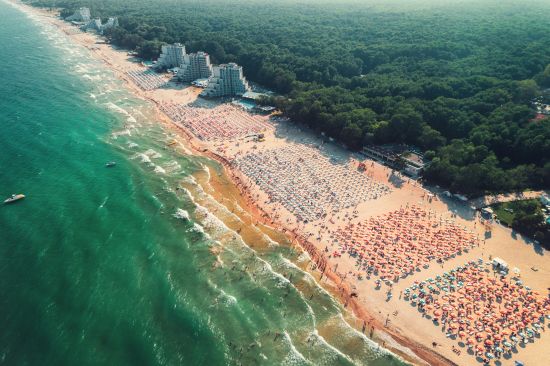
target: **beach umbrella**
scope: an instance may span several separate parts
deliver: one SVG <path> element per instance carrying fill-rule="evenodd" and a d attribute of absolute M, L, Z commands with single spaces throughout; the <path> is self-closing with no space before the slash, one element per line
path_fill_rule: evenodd
<path fill-rule="evenodd" d="M 515 366 L 524 366 L 524 363 L 520 361 L 513 361 L 515 362 Z"/>
<path fill-rule="evenodd" d="M 503 345 L 510 348 L 511 346 L 512 348 L 512 344 L 506 341 L 505 342 L 504 340 Z"/>
<path fill-rule="evenodd" d="M 476 342 L 476 340 L 475 339 L 470 337 L 469 339 L 468 337 L 467 343 L 471 345 L 475 344 Z"/>
<path fill-rule="evenodd" d="M 496 358 L 495 357 L 492 353 L 488 352 L 487 351 L 486 356 L 490 359 Z"/>

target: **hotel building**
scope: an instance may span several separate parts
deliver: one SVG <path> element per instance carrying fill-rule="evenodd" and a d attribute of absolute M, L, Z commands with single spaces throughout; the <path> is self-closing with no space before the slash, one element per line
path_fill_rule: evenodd
<path fill-rule="evenodd" d="M 76 10 L 74 14 L 64 19 L 68 21 L 83 22 L 89 22 L 91 19 L 91 14 L 89 8 L 85 7 L 82 7 L 77 10 Z"/>
<path fill-rule="evenodd" d="M 184 55 L 184 62 L 180 65 L 180 69 L 177 74 L 178 79 L 184 82 L 190 82 L 194 81 L 198 79 L 206 79 L 211 77 L 213 72 L 211 63 L 210 62 L 210 58 L 208 54 L 204 52 L 193 53 Z"/>
<path fill-rule="evenodd" d="M 241 96 L 250 89 L 246 80 L 243 74 L 242 67 L 234 63 L 229 63 L 213 67 L 213 75 L 207 87 L 201 94 L 202 96 L 209 97 L 237 96 Z"/>
<path fill-rule="evenodd" d="M 179 43 L 175 43 L 172 45 L 163 45 L 161 54 L 153 68 L 158 69 L 168 69 L 178 67 L 184 63 L 184 57 L 186 54 L 185 46 Z"/>
<path fill-rule="evenodd" d="M 101 26 L 101 33 L 107 29 L 117 27 L 119 26 L 118 19 L 117 17 L 109 17 L 106 23 Z"/>

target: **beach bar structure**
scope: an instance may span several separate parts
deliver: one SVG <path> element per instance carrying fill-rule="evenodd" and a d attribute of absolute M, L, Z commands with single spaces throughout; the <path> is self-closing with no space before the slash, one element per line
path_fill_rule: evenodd
<path fill-rule="evenodd" d="M 184 56 L 186 55 L 186 51 L 185 46 L 179 43 L 175 43 L 171 45 L 163 45 L 161 54 L 158 59 L 156 63 L 153 67 L 158 70 L 176 68 L 185 63 Z"/>
<path fill-rule="evenodd" d="M 242 67 L 234 63 L 229 63 L 213 67 L 213 75 L 209 82 L 208 86 L 201 94 L 201 96 L 208 97 L 241 96 L 251 89 L 250 88 L 243 74 Z"/>
<path fill-rule="evenodd" d="M 426 164 L 423 155 L 411 150 L 407 145 L 366 145 L 362 151 L 363 155 L 379 161 L 393 168 L 402 169 L 404 173 L 414 178 L 419 177 L 422 173 Z"/>
<path fill-rule="evenodd" d="M 74 14 L 66 18 L 65 19 L 65 20 L 70 21 L 86 23 L 90 21 L 91 19 L 91 14 L 89 8 L 86 7 L 82 7 L 77 10 L 76 10 Z"/>
<path fill-rule="evenodd" d="M 192 82 L 199 79 L 207 79 L 211 77 L 213 73 L 213 69 L 210 60 L 210 56 L 205 52 L 198 52 L 184 55 L 184 62 L 178 67 L 180 68 L 177 74 L 177 78 L 181 81 L 186 82 Z"/>

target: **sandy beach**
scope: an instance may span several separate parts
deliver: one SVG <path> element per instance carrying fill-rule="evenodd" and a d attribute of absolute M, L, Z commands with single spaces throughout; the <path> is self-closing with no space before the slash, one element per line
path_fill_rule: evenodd
<path fill-rule="evenodd" d="M 97 35 L 81 32 L 56 17 L 55 13 L 17 4 L 25 11 L 40 15 L 47 21 L 59 27 L 73 41 L 88 48 L 92 56 L 104 61 L 135 95 L 155 104 L 159 121 L 178 134 L 176 148 L 210 157 L 220 162 L 242 196 L 242 201 L 256 222 L 289 235 L 315 261 L 313 276 L 334 294 L 350 312 L 350 323 L 388 349 L 414 364 L 447 365 L 481 365 L 498 337 L 469 335 L 478 327 L 505 335 L 514 329 L 510 316 L 519 314 L 518 323 L 526 322 L 526 316 L 537 306 L 542 318 L 550 314 L 546 304 L 550 282 L 550 257 L 548 252 L 510 229 L 497 224 L 484 222 L 470 206 L 491 198 L 468 203 L 446 198 L 439 189 L 424 186 L 378 163 L 352 153 L 320 136 L 281 117 L 251 115 L 237 107 L 200 99 L 201 88 L 172 83 L 167 75 L 149 75 L 146 68 L 124 50 L 118 50 L 105 43 Z M 455 306 L 447 297 L 462 290 L 449 288 L 449 296 L 435 288 L 425 297 L 432 309 L 425 309 L 410 298 L 422 282 L 441 276 L 469 263 L 480 263 L 486 283 L 480 280 L 476 269 L 463 276 L 481 289 L 494 288 L 480 298 L 464 289 L 456 302 L 456 319 L 450 316 L 451 310 L 441 310 L 435 322 L 437 309 Z M 544 365 L 544 359 L 550 359 L 549 322 L 547 318 L 533 335 L 502 351 L 502 357 L 489 363 L 508 366 L 520 359 L 525 365 Z M 474 308 L 475 304 L 485 303 L 497 313 L 509 304 L 504 293 L 493 300 L 490 295 L 503 288 L 519 292 L 520 303 L 496 320 L 489 320 L 484 313 L 484 307 Z M 502 281 L 487 264 L 498 256 L 510 265 L 510 274 Z M 250 136 L 258 133 L 266 135 L 263 143 Z M 519 280 L 531 290 L 514 288 Z M 483 349 L 477 357 L 475 348 L 479 343 Z M 468 344 L 468 338 L 474 338 L 476 343 Z M 538 191 L 527 195 L 537 197 Z"/>

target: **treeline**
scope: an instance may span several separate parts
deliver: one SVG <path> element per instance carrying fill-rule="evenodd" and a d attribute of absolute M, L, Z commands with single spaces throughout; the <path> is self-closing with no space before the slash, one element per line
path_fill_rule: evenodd
<path fill-rule="evenodd" d="M 107 36 L 113 44 L 137 51 L 145 59 L 157 58 L 162 43 L 183 42 L 190 51 L 206 50 L 215 63 L 236 62 L 243 66 L 246 77 L 279 92 L 282 96 L 268 102 L 276 104 L 291 118 L 337 139 L 352 149 L 360 149 L 364 144 L 394 143 L 412 143 L 423 149 L 432 162 L 425 174 L 426 180 L 466 194 L 545 188 L 550 186 L 550 123 L 548 119 L 533 121 L 534 113 L 530 100 L 539 95 L 541 89 L 550 87 L 550 4 L 543 1 L 522 2 L 484 1 L 470 2 L 414 1 L 380 5 L 368 2 L 347 2 L 329 3 L 280 1 L 267 3 L 260 0 L 147 1 L 143 0 L 30 0 L 35 6 L 59 6 L 65 16 L 81 6 L 90 6 L 93 16 L 119 16 L 120 27 L 110 31 Z"/>
<path fill-rule="evenodd" d="M 538 199 L 526 200 L 497 204 L 493 206 L 499 219 L 504 223 L 517 231 L 535 239 L 545 247 L 550 250 L 550 226 L 545 223 L 545 218 L 543 212 L 543 205 Z M 512 219 L 508 219 L 510 215 Z"/>

